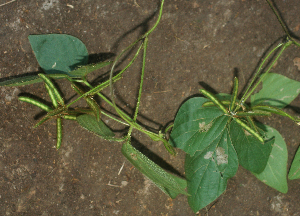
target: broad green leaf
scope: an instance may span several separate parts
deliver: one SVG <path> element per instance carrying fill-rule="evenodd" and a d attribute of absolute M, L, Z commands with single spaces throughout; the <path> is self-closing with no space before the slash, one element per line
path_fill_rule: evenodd
<path fill-rule="evenodd" d="M 260 104 L 265 105 L 273 106 L 278 108 L 282 108 L 289 104 L 290 103 L 297 97 L 300 92 L 300 82 L 290 79 L 282 75 L 274 73 L 270 73 L 266 75 L 266 77 L 262 80 L 263 85 L 262 89 L 256 94 L 252 95 L 251 98 L 251 104 L 252 106 Z"/>
<path fill-rule="evenodd" d="M 188 193 L 184 190 L 187 185 L 186 180 L 180 178 L 168 173 L 159 166 L 152 161 L 147 157 L 132 146 L 129 140 L 127 143 L 123 144 L 122 148 L 122 152 L 125 157 L 141 172 L 147 177 L 158 187 L 165 193 L 174 199 L 178 194 L 183 194 L 188 195 Z"/>
<path fill-rule="evenodd" d="M 174 126 L 171 133 L 169 142 L 172 145 L 183 150 L 187 153 L 193 156 L 196 151 L 201 151 L 204 149 L 220 135 L 224 130 L 227 124 L 229 117 L 225 115 L 219 108 L 215 107 L 202 107 L 202 104 L 208 101 L 207 99 L 201 97 L 197 97 L 188 100 L 181 106 L 179 110 L 175 119 Z"/>
<path fill-rule="evenodd" d="M 231 142 L 227 128 L 204 149 L 202 151 L 198 151 L 192 156 L 186 153 L 185 168 L 186 178 L 188 183 L 187 188 L 188 188 L 188 192 L 191 196 L 188 199 L 189 204 L 195 213 L 212 202 L 217 198 L 225 191 L 227 184 L 228 179 L 234 176 L 237 171 L 238 167 L 238 158 L 234 148 Z"/>
<path fill-rule="evenodd" d="M 266 133 L 267 138 L 270 138 L 275 137 L 275 141 L 269 158 L 266 166 L 264 170 L 259 174 L 252 173 L 258 178 L 258 179 L 269 186 L 274 188 L 282 193 L 287 193 L 288 189 L 287 180 L 287 166 L 288 154 L 286 144 L 284 140 L 278 131 L 273 128 L 269 126 L 265 125 Z"/>
<path fill-rule="evenodd" d="M 105 139 L 109 139 L 114 137 L 114 134 L 101 120 L 97 121 L 96 117 L 88 114 L 84 114 L 77 117 L 77 121 L 81 126 L 89 131 L 94 133 L 99 136 Z"/>
<path fill-rule="evenodd" d="M 113 62 L 109 61 L 107 62 L 101 62 L 96 64 L 86 65 L 78 68 L 70 72 L 69 71 L 70 76 L 75 77 L 81 77 L 85 76 L 90 73 L 96 70 L 111 64 Z"/>
<path fill-rule="evenodd" d="M 300 177 L 300 147 L 299 147 L 294 158 L 291 166 L 289 171 L 288 178 L 291 180 L 295 179 L 299 179 Z"/>
<path fill-rule="evenodd" d="M 236 150 L 239 160 L 240 165 L 252 172 L 257 173 L 261 173 L 265 168 L 267 164 L 272 148 L 273 142 L 274 144 L 274 139 L 270 139 L 262 143 L 256 138 L 247 131 L 242 128 L 236 121 L 231 121 L 229 128 L 230 136 L 233 144 Z"/>
<path fill-rule="evenodd" d="M 78 67 L 87 64 L 88 60 L 88 53 L 86 48 L 84 44 L 80 40 L 75 37 L 69 35 L 63 34 L 47 34 L 45 35 L 29 35 L 29 40 L 37 60 L 42 69 L 48 74 L 60 74 L 58 73 L 66 74 Z"/>
<path fill-rule="evenodd" d="M 10 79 L 0 82 L 0 86 L 5 86 L 9 87 L 16 86 L 20 86 L 32 84 L 42 82 L 43 80 L 37 75 L 26 75 L 24 76 Z M 48 75 L 48 77 L 56 79 L 66 78 L 67 76 L 63 74 L 50 74 L 52 75 Z"/>

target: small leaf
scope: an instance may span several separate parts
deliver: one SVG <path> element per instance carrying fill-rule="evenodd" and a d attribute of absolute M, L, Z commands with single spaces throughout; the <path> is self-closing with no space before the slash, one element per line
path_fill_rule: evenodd
<path fill-rule="evenodd" d="M 225 114 L 217 107 L 202 107 L 202 104 L 209 100 L 202 97 L 197 97 L 188 100 L 181 106 L 177 114 L 175 119 L 174 126 L 171 133 L 169 142 L 172 145 L 183 150 L 192 156 L 197 151 L 201 151 L 207 147 L 217 137 L 222 133 L 226 126 L 230 116 L 223 115 Z"/>
<path fill-rule="evenodd" d="M 235 175 L 237 171 L 238 167 L 238 158 L 234 148 L 231 142 L 227 129 L 225 129 L 220 136 L 216 137 L 214 141 L 208 146 L 201 151 L 197 151 L 194 156 L 186 155 L 185 166 L 186 177 L 188 184 L 188 192 L 191 196 L 188 199 L 189 204 L 193 211 L 196 212 L 206 206 L 212 202 L 217 198 L 225 191 L 227 184 L 227 180 Z"/>
<path fill-rule="evenodd" d="M 113 138 L 115 134 L 100 120 L 101 121 L 97 121 L 96 117 L 91 115 L 85 114 L 77 117 L 77 121 L 81 126 L 89 131 L 94 133 L 99 136 L 105 138 L 103 139 L 108 139 Z"/>
<path fill-rule="evenodd" d="M 128 143 L 123 144 L 122 148 L 122 152 L 125 157 L 141 172 L 147 177 L 158 187 L 165 193 L 174 199 L 178 194 L 182 194 L 189 195 L 185 190 L 187 184 L 185 180 L 168 173 L 156 164 L 143 154 L 134 148 L 130 143 L 130 141 L 126 142 Z"/>
<path fill-rule="evenodd" d="M 251 96 L 251 104 L 252 106 L 260 104 L 272 106 L 279 108 L 283 108 L 284 107 L 290 103 L 297 97 L 300 92 L 300 82 L 290 79 L 282 75 L 273 73 L 269 73 L 264 78 L 262 82 L 263 82 L 263 87 L 258 93 Z"/>
<path fill-rule="evenodd" d="M 282 193 L 287 193 L 288 189 L 287 180 L 287 166 L 288 154 L 286 144 L 284 140 L 278 131 L 271 127 L 270 126 L 264 125 L 264 126 L 266 130 L 266 136 L 269 138 L 275 137 L 275 142 L 266 166 L 264 170 L 259 174 L 252 173 L 258 178 L 258 179 L 269 186 L 274 188 Z"/>
<path fill-rule="evenodd" d="M 274 139 L 270 139 L 262 143 L 255 137 L 247 131 L 242 128 L 236 121 L 231 121 L 229 128 L 230 136 L 233 144 L 235 148 L 238 155 L 240 165 L 252 172 L 257 173 L 261 173 L 265 168 L 267 164 L 272 148 L 273 142 L 274 144 Z"/>
<path fill-rule="evenodd" d="M 28 38 L 37 60 L 42 69 L 48 74 L 60 73 L 65 74 L 69 74 L 69 72 L 82 65 L 86 65 L 88 61 L 88 53 L 86 48 L 84 44 L 80 40 L 75 37 L 69 35 L 63 34 L 48 34 L 44 35 L 29 35 Z"/>
<path fill-rule="evenodd" d="M 289 172 L 288 177 L 290 180 L 299 179 L 300 177 L 300 147 L 299 147 L 294 158 L 291 166 Z"/>

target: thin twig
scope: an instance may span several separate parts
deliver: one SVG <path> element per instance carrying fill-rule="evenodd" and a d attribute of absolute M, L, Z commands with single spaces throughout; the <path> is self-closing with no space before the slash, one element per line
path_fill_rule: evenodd
<path fill-rule="evenodd" d="M 125 163 L 125 161 L 124 161 L 118 173 L 119 176 L 121 172 L 124 167 Z"/>
<path fill-rule="evenodd" d="M 11 1 L 1 4 L 0 7 L 4 6 L 11 3 L 15 2 L 17 0 L 11 0 Z"/>

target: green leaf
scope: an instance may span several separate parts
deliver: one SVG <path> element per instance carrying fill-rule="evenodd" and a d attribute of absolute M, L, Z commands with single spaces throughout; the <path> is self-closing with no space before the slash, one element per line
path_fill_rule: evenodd
<path fill-rule="evenodd" d="M 231 139 L 234 146 L 238 155 L 240 165 L 252 172 L 257 173 L 261 173 L 265 168 L 267 164 L 272 148 L 273 142 L 274 144 L 274 139 L 270 139 L 262 143 L 255 137 L 241 127 L 235 120 L 230 123 L 229 130 Z"/>
<path fill-rule="evenodd" d="M 92 72 L 96 70 L 111 64 L 113 62 L 109 61 L 107 62 L 102 62 L 95 64 L 88 65 L 77 68 L 77 69 L 70 72 L 69 71 L 70 76 L 75 77 L 83 77 Z"/>
<path fill-rule="evenodd" d="M 294 158 L 291 166 L 289 172 L 288 177 L 290 180 L 299 179 L 300 177 L 300 147 L 299 147 Z"/>
<path fill-rule="evenodd" d="M 168 173 L 159 166 L 152 161 L 147 157 L 132 146 L 129 140 L 127 143 L 123 144 L 122 148 L 122 152 L 125 157 L 141 172 L 147 177 L 158 187 L 165 193 L 174 199 L 178 194 L 182 194 L 189 195 L 185 190 L 187 184 L 185 180 Z"/>
<path fill-rule="evenodd" d="M 269 73 L 264 78 L 262 82 L 263 82 L 263 87 L 258 93 L 251 96 L 251 104 L 252 106 L 260 104 L 272 106 L 279 108 L 283 108 L 284 107 L 290 103 L 297 97 L 300 92 L 300 82 L 290 79 L 282 75 L 273 73 Z"/>
<path fill-rule="evenodd" d="M 80 40 L 75 37 L 69 35 L 63 34 L 49 34 L 45 35 L 29 35 L 28 38 L 37 60 L 42 69 L 48 74 L 60 73 L 65 74 L 69 74 L 69 72 L 82 65 L 86 65 L 88 61 L 88 53 L 86 48 L 84 44 Z"/>
<path fill-rule="evenodd" d="M 196 151 L 201 151 L 204 149 L 220 135 L 224 130 L 230 117 L 225 115 L 218 107 L 202 107 L 202 104 L 208 101 L 207 99 L 201 97 L 197 97 L 188 100 L 181 106 L 177 114 L 175 119 L 174 126 L 171 133 L 169 142 L 172 145 L 183 150 L 187 153 L 193 156 Z"/>
<path fill-rule="evenodd" d="M 97 121 L 96 117 L 88 114 L 84 114 L 77 117 L 77 121 L 81 126 L 89 131 L 94 133 L 99 136 L 105 139 L 108 139 L 113 138 L 115 134 L 104 124 L 101 120 Z"/>
<path fill-rule="evenodd" d="M 238 167 L 238 158 L 234 148 L 231 142 L 227 128 L 204 149 L 201 151 L 197 151 L 194 156 L 186 155 L 185 166 L 186 178 L 188 182 L 188 192 L 191 196 L 188 199 L 189 204 L 195 213 L 196 212 L 212 202 L 224 192 L 226 188 L 228 179 L 234 176 L 237 171 Z"/>
<path fill-rule="evenodd" d="M 266 166 L 264 170 L 259 174 L 252 173 L 256 176 L 256 177 L 264 183 L 273 188 L 274 188 L 282 193 L 287 193 L 288 189 L 287 180 L 287 166 L 288 154 L 286 144 L 284 140 L 278 131 L 271 127 L 266 125 L 264 125 L 266 130 L 266 136 L 269 138 L 275 137 L 275 142 L 272 149 L 271 153 Z"/>

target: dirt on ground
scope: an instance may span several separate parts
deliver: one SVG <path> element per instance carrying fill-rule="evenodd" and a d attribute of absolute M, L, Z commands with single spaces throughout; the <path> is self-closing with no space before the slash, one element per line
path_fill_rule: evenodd
<path fill-rule="evenodd" d="M 123 215 L 185 216 L 194 214 L 188 205 L 186 197 L 182 195 L 173 200 L 163 193 L 128 162 L 122 154 L 120 143 L 105 141 L 83 129 L 76 122 L 65 121 L 63 129 L 64 135 L 61 148 L 56 151 L 56 129 L 54 121 L 50 121 L 35 129 L 34 125 L 41 116 L 40 110 L 32 105 L 18 101 L 18 95 L 25 92 L 38 96 L 46 101 L 50 101 L 42 83 L 22 87 L 0 88 L 0 215 Z M 190 97 L 199 95 L 199 89 L 204 88 L 215 93 L 219 92 L 230 93 L 234 76 L 239 78 L 241 91 L 270 47 L 278 43 L 284 35 L 282 28 L 266 2 L 262 0 L 213 0 L 209 1 L 191 0 L 166 0 L 161 23 L 149 38 L 144 87 L 142 97 L 139 121 L 148 127 L 159 129 L 173 120 L 181 104 Z M 7 77 L 39 71 L 39 67 L 28 40 L 28 35 L 35 34 L 64 33 L 74 36 L 83 41 L 89 51 L 91 63 L 112 59 L 153 25 L 157 18 L 160 1 L 156 0 L 38 0 L 17 1 L 0 0 L 0 79 Z M 289 189 L 288 194 L 283 194 L 269 187 L 255 178 L 250 172 L 240 167 L 235 177 L 229 180 L 226 192 L 213 203 L 200 211 L 198 215 L 220 216 L 261 215 L 285 215 L 300 216 L 300 180 L 288 181 Z M 134 145 L 154 161 L 169 170 L 184 175 L 184 154 L 178 150 L 178 156 L 173 157 L 168 154 L 161 143 L 151 141 L 146 135 L 133 131 Z M 141 58 L 125 74 L 122 80 L 114 85 L 118 103 L 127 113 L 133 113 L 137 96 L 141 67 Z M 270 117 L 262 120 L 279 131 L 285 139 L 289 153 L 289 166 L 299 144 L 299 127 L 287 119 L 278 117 Z M 294 35 L 300 36 L 300 0 L 274 0 L 275 3 L 288 27 Z M 293 60 L 300 57 L 300 48 L 288 48 L 272 70 L 300 82 L 300 69 Z M 67 101 L 73 100 L 74 93 L 66 81 L 57 82 Z M 299 114 L 300 100 L 298 97 L 285 111 L 294 114 Z M 124 128 L 106 119 L 105 123 L 116 131 L 122 132 Z M 91 75 L 91 79 L 107 73 L 108 69 L 102 69 Z M 129 55 L 117 69 L 121 69 L 133 56 Z M 108 105 L 101 101 L 102 109 L 109 109 Z"/>

